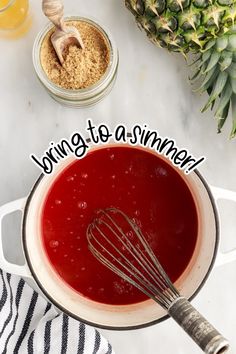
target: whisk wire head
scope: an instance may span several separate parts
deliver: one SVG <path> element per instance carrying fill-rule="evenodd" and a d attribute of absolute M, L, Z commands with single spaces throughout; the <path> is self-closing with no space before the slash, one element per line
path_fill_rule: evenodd
<path fill-rule="evenodd" d="M 148 288 L 151 291 L 155 291 L 157 294 L 160 291 L 152 285 L 148 284 L 144 276 L 140 271 L 140 270 L 133 266 L 133 264 L 126 258 L 124 256 L 118 249 L 115 249 L 120 257 L 116 258 L 113 256 L 109 250 L 104 248 L 104 247 L 94 235 L 93 241 L 97 242 L 97 246 L 100 246 L 102 252 L 98 251 L 93 244 L 89 241 L 89 247 L 92 252 L 101 262 L 118 275 L 136 287 L 143 292 L 148 296 L 154 300 L 156 299 L 151 292 L 147 291 Z M 114 245 L 110 243 L 106 237 L 100 229 L 101 234 L 108 243 L 114 248 Z M 108 260 L 108 258 L 104 256 L 103 251 L 106 250 L 106 256 L 111 256 L 112 262 Z M 96 227 L 95 225 L 95 229 L 100 230 Z M 129 273 L 133 278 L 128 275 Z M 122 264 L 122 260 L 124 261 Z M 91 228 L 90 231 L 91 233 Z"/>
<path fill-rule="evenodd" d="M 140 228 L 124 213 L 120 210 L 115 208 L 111 208 L 103 210 L 99 210 L 97 216 L 87 229 L 87 234 L 89 249 L 97 259 L 112 271 L 133 285 L 166 309 L 168 309 L 172 302 L 180 296 L 178 292 L 171 282 L 144 236 Z M 132 241 L 129 236 L 133 236 Z"/>
<path fill-rule="evenodd" d="M 96 219 L 89 226 L 87 230 L 87 236 L 90 250 L 97 259 L 112 271 L 128 282 L 133 285 L 162 306 L 175 320 L 207 354 L 223 354 L 228 350 L 229 346 L 228 342 L 188 301 L 188 300 L 180 295 L 177 290 L 168 277 L 157 258 L 147 240 L 142 233 L 141 229 L 121 211 L 114 208 L 104 210 L 100 210 Z"/>

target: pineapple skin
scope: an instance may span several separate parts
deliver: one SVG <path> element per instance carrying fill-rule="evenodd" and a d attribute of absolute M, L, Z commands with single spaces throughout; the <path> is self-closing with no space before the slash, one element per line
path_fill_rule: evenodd
<path fill-rule="evenodd" d="M 236 136 L 236 27 L 234 27 L 236 16 L 236 0 L 125 0 L 125 4 L 135 17 L 139 27 L 143 28 L 147 34 L 148 38 L 156 45 L 167 49 L 174 52 L 181 52 L 185 57 L 189 51 L 197 54 L 197 58 L 195 62 L 196 72 L 192 79 L 194 81 L 201 80 L 198 91 L 202 93 L 206 91 L 209 95 L 208 100 L 202 111 L 215 106 L 216 100 L 218 103 L 215 112 L 215 116 L 218 123 L 218 132 L 220 132 L 228 116 L 230 107 L 232 110 L 232 128 L 230 136 L 232 138 Z"/>

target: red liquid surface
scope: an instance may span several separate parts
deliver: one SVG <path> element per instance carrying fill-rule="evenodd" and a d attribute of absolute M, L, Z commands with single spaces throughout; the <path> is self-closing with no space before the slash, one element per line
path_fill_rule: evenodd
<path fill-rule="evenodd" d="M 197 213 L 191 193 L 183 180 L 173 168 L 157 156 L 141 149 L 126 147 L 113 147 L 101 149 L 88 153 L 86 157 L 73 163 L 58 176 L 45 199 L 42 215 L 42 233 L 43 241 L 47 255 L 53 267 L 63 280 L 82 295 L 98 302 L 109 304 L 127 304 L 136 303 L 147 299 L 146 295 L 120 278 L 96 260 L 89 250 L 86 235 L 87 225 L 93 221 L 95 210 L 103 208 L 114 207 L 121 209 L 131 218 L 135 218 L 136 222 L 147 236 L 150 244 L 154 252 L 172 281 L 176 281 L 186 268 L 192 256 L 197 241 Z"/>

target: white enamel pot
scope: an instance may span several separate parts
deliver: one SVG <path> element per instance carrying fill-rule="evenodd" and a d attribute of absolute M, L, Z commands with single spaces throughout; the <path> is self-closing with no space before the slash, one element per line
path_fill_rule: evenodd
<path fill-rule="evenodd" d="M 73 156 L 60 163 L 52 175 L 41 175 L 33 187 L 28 197 L 11 202 L 1 207 L 0 212 L 1 231 L 0 236 L 0 268 L 8 272 L 27 278 L 32 278 L 46 298 L 59 309 L 78 319 L 101 328 L 116 329 L 135 329 L 153 324 L 167 318 L 165 311 L 150 299 L 138 304 L 119 306 L 108 305 L 94 302 L 80 295 L 61 280 L 51 266 L 43 250 L 40 226 L 40 216 L 44 199 L 55 179 L 61 171 L 74 161 Z M 197 170 L 187 176 L 172 165 L 185 181 L 194 199 L 198 215 L 198 233 L 197 244 L 191 260 L 186 270 L 177 281 L 176 285 L 182 294 L 191 300 L 201 289 L 215 264 L 219 265 L 236 259 L 236 249 L 226 254 L 220 253 L 219 248 L 220 231 L 219 218 L 216 204 L 218 199 L 224 199 L 236 202 L 236 192 L 229 191 L 209 186 Z M 19 210 L 23 212 L 21 237 L 23 250 L 25 258 L 25 265 L 21 266 L 10 263 L 5 258 L 2 245 L 2 221 L 5 216 Z M 154 153 L 151 149 L 147 151 Z M 158 158 L 165 158 L 158 155 Z"/>

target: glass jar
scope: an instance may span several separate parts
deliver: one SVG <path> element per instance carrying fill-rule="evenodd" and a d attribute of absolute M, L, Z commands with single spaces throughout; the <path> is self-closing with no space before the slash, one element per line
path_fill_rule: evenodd
<path fill-rule="evenodd" d="M 111 90 L 116 80 L 119 59 L 118 50 L 114 41 L 110 33 L 102 26 L 98 24 L 97 20 L 93 20 L 82 17 L 75 16 L 65 17 L 65 21 L 83 21 L 93 26 L 102 34 L 106 41 L 110 55 L 109 63 L 105 73 L 99 81 L 93 85 L 82 89 L 65 89 L 58 86 L 51 81 L 46 74 L 41 64 L 40 55 L 41 47 L 44 39 L 48 32 L 53 28 L 53 24 L 49 24 L 44 28 L 43 28 L 36 38 L 33 47 L 33 63 L 38 78 L 49 94 L 53 98 L 57 101 L 67 106 L 80 108 L 93 105 L 102 100 Z"/>
<path fill-rule="evenodd" d="M 31 20 L 28 15 L 29 9 L 29 0 L 0 0 L 0 36 L 6 38 L 17 38 L 26 33 L 29 28 L 31 24 Z"/>

